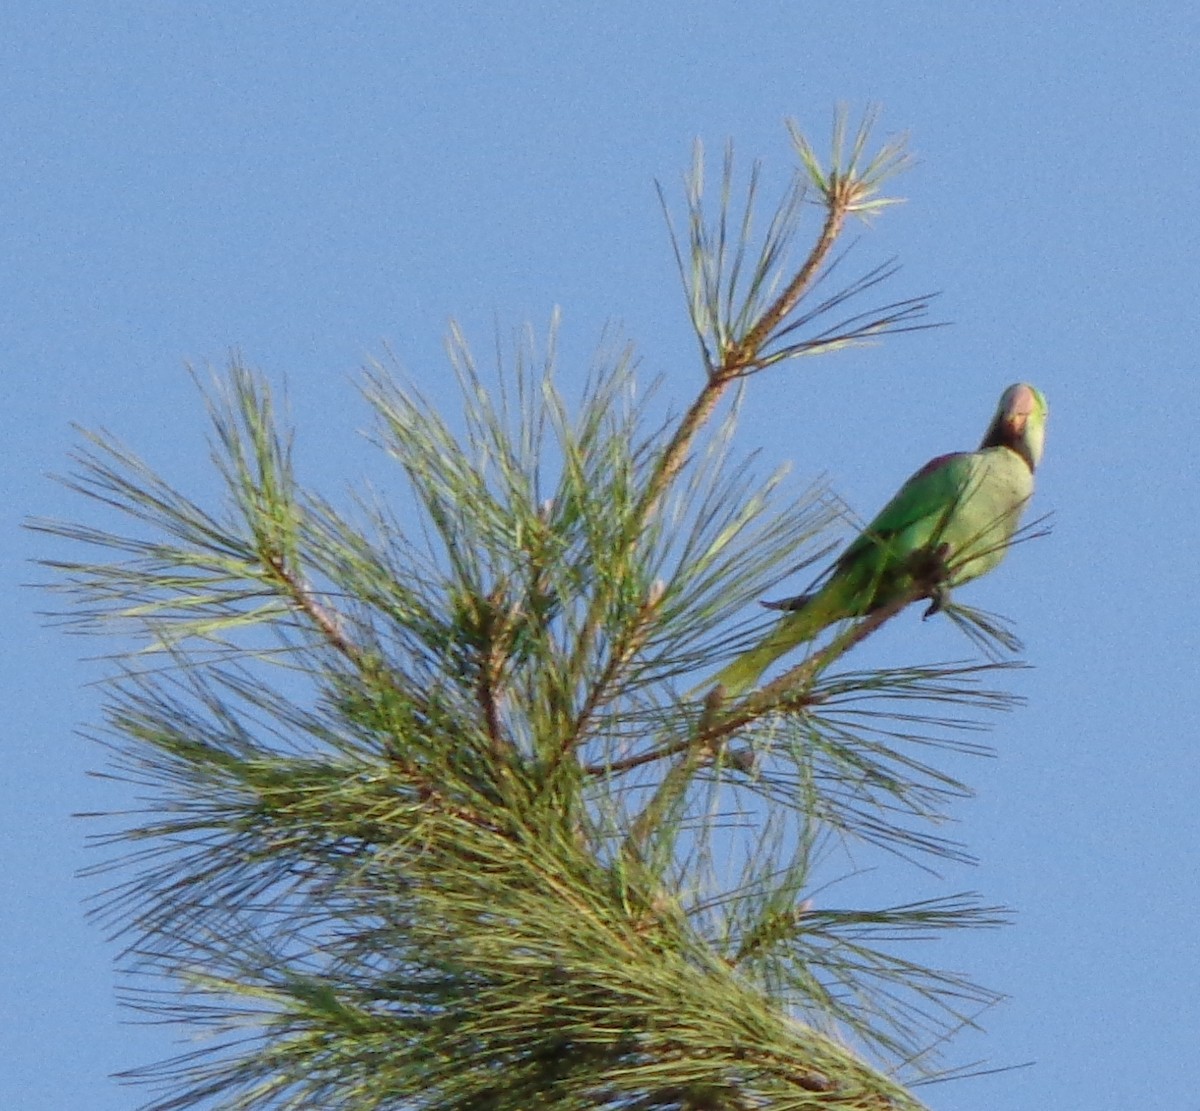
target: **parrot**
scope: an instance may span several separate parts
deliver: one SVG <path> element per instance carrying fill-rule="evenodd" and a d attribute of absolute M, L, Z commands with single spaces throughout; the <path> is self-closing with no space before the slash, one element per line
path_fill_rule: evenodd
<path fill-rule="evenodd" d="M 725 697 L 737 697 L 752 689 L 765 669 L 781 656 L 840 620 L 862 616 L 900 599 L 916 585 L 922 553 L 927 553 L 925 576 L 933 560 L 943 579 L 924 596 L 933 598 L 929 613 L 939 609 L 948 590 L 987 573 L 1001 562 L 1034 490 L 1034 473 L 1042 458 L 1048 407 L 1044 394 L 1030 384 L 1018 382 L 1005 390 L 978 450 L 941 454 L 916 471 L 819 580 L 817 588 L 793 598 L 763 604 L 787 612 L 760 644 L 736 657 L 704 687 L 723 686 Z"/>

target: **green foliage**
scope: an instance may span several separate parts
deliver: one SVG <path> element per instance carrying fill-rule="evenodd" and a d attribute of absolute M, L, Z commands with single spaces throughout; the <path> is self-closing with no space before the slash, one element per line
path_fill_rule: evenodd
<path fill-rule="evenodd" d="M 735 707 L 684 692 L 762 630 L 746 609 L 801 563 L 823 555 L 839 512 L 821 486 L 789 503 L 732 451 L 737 405 L 712 420 L 728 387 L 777 362 L 913 326 L 925 302 L 904 300 L 812 330 L 811 325 L 891 274 L 879 269 L 810 304 L 846 216 L 878 208 L 880 182 L 903 161 L 895 145 L 870 159 L 864 130 L 827 170 L 796 140 L 825 225 L 799 270 L 782 270 L 809 193 L 797 181 L 754 248 L 750 215 L 759 174 L 735 223 L 731 156 L 715 220 L 706 216 L 699 167 L 689 185 L 685 283 L 706 366 L 701 391 L 678 422 L 654 421 L 626 349 L 602 354 L 577 406 L 559 392 L 553 358 L 524 343 L 506 374 L 481 373 L 457 330 L 450 339 L 466 430 L 459 434 L 413 386 L 375 366 L 366 376 L 365 397 L 378 419 L 377 442 L 405 475 L 415 509 L 405 516 L 365 498 L 345 512 L 300 486 L 267 383 L 236 361 L 206 394 L 225 504 L 211 511 L 186 498 L 113 438 L 88 434 L 70 485 L 127 521 L 125 530 L 46 521 L 34 527 L 92 550 L 79 558 L 50 560 L 74 630 L 134 639 L 106 693 L 110 776 L 135 785 L 142 810 L 120 814 L 109 836 L 117 879 L 96 910 L 122 940 L 130 1005 L 210 1031 L 200 1049 L 129 1075 L 158 1089 L 149 1107 L 522 1109 L 917 1108 L 904 1083 L 930 1074 L 929 1053 L 994 997 L 960 977 L 913 963 L 896 946 L 945 929 L 996 924 L 999 914 L 963 894 L 867 910 L 831 907 L 823 887 L 844 846 L 868 844 L 914 860 L 965 855 L 936 830 L 967 786 L 937 765 L 937 750 L 981 751 L 969 738 L 979 715 L 1011 703 L 988 683 L 999 662 L 848 670 L 842 661 L 895 610 L 843 630 L 780 680 Z M 1005 635 L 993 619 L 952 608 L 977 636 Z"/>

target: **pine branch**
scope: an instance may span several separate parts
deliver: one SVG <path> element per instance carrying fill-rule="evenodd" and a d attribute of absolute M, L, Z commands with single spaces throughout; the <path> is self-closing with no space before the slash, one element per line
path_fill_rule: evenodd
<path fill-rule="evenodd" d="M 786 288 L 770 306 L 737 347 L 727 355 L 717 373 L 717 378 L 727 378 L 746 373 L 746 369 L 758 366 L 759 354 L 768 339 L 795 309 L 810 287 L 816 275 L 840 236 L 847 217 L 853 209 L 856 189 L 837 183 L 835 178 L 835 183 L 826 195 L 827 208 L 825 220 L 820 233 L 808 257 Z"/>
<path fill-rule="evenodd" d="M 747 314 L 771 265 L 792 234 L 796 207 L 790 198 L 778 210 L 746 302 L 738 317 L 747 321 L 743 334 L 733 337 L 729 324 L 717 317 L 713 327 L 719 339 L 720 358 L 716 365 L 709 364 L 706 383 L 678 424 L 655 463 L 636 508 L 629 520 L 629 530 L 617 558 L 626 558 L 636 538 L 657 511 L 664 493 L 674 484 L 686 462 L 696 436 L 709 420 L 731 385 L 751 370 L 767 364 L 760 356 L 766 345 L 775 337 L 811 287 L 839 237 L 849 214 L 868 212 L 886 203 L 875 196 L 884 180 L 907 165 L 902 142 L 888 145 L 865 165 L 861 162 L 875 117 L 869 113 L 860 126 L 848 158 L 844 151 L 845 112 L 839 112 L 835 119 L 833 164 L 826 173 L 812 148 L 792 124 L 793 139 L 810 178 L 821 194 L 826 210 L 825 222 L 809 253 L 782 293 L 753 318 Z M 700 201 L 701 166 L 699 152 L 692 182 L 691 234 L 693 258 L 702 257 L 707 237 Z M 718 254 L 723 261 L 732 166 L 731 152 L 726 158 L 725 189 L 719 217 Z M 749 230 L 749 203 L 727 291 L 726 304 L 732 304 Z M 600 624 L 601 614 L 598 602 L 589 613 L 579 643 L 579 652 L 589 651 Z M 925 308 L 913 302 L 913 309 L 867 325 L 862 334 L 877 332 Z M 720 304 L 721 262 L 704 301 Z M 836 348 L 854 340 L 851 336 L 829 336 L 821 345 Z M 682 253 L 673 235 L 676 257 L 683 273 Z M 702 279 L 694 278 L 694 290 L 700 290 Z M 603 697 L 597 688 L 591 699 Z"/>
<path fill-rule="evenodd" d="M 940 598 L 941 561 L 914 568 L 910 591 L 845 627 L 778 679 L 731 705 L 716 687 L 699 706 L 673 694 L 749 631 L 746 609 L 798 568 L 827 555 L 836 514 L 823 487 L 780 505 L 778 472 L 764 484 L 732 445 L 738 407 L 713 420 L 733 385 L 782 362 L 922 325 L 923 297 L 856 312 L 853 301 L 895 274 L 889 263 L 839 287 L 846 222 L 887 205 L 878 188 L 905 160 L 898 142 L 869 154 L 870 113 L 853 135 L 839 114 L 828 166 L 793 129 L 801 170 L 755 240 L 758 166 L 738 209 L 729 152 L 715 212 L 704 210 L 700 151 L 688 186 L 686 247 L 673 237 L 706 379 L 677 422 L 654 420 L 627 347 L 601 352 L 579 403 L 568 403 L 555 380 L 553 328 L 544 351 L 526 337 L 493 377 L 481 370 L 457 327 L 448 346 L 464 403 L 460 427 L 380 365 L 369 370 L 364 393 L 378 420 L 377 442 L 408 484 L 409 514 L 364 496 L 347 515 L 300 486 L 270 390 L 239 362 L 206 392 L 224 504 L 202 508 L 108 436 L 92 436 L 71 484 L 118 527 L 40 522 L 39 530 L 88 554 L 47 561 L 73 605 L 72 625 L 91 632 L 133 631 L 137 643 L 106 689 L 108 776 L 136 792 L 138 809 L 113 816 L 99 841 L 117 855 L 92 871 L 114 876 L 95 913 L 122 941 L 127 1002 L 143 1013 L 213 1033 L 206 1047 L 128 1076 L 158 1087 L 149 1108 L 415 1107 L 527 1111 L 528 1107 L 916 1111 L 920 1105 L 889 1070 L 918 1078 L 941 1043 L 993 998 L 962 978 L 909 960 L 892 946 L 951 928 L 993 925 L 998 913 L 966 897 L 916 899 L 880 910 L 829 905 L 822 883 L 852 841 L 920 861 L 966 855 L 932 831 L 968 789 L 935 760 L 940 751 L 980 755 L 975 714 L 1008 708 L 1012 699 L 981 684 L 1003 665 L 964 663 L 847 670 L 853 652 L 911 601 L 931 597 L 978 636 L 1006 643 L 1002 621 Z M 798 267 L 786 261 L 810 197 L 824 216 Z"/>

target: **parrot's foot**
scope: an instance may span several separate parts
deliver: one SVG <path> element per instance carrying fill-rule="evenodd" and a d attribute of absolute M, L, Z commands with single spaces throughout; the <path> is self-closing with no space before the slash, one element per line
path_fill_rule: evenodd
<path fill-rule="evenodd" d="M 949 587 L 950 570 L 947 561 L 950 554 L 950 545 L 943 543 L 926 553 L 919 573 L 929 586 L 927 596 L 930 600 L 930 604 L 923 615 L 923 620 L 929 618 L 942 610 L 950 598 Z"/>
<path fill-rule="evenodd" d="M 944 585 L 940 584 L 932 588 L 930 595 L 930 603 L 921 618 L 925 620 L 941 611 L 946 603 L 949 599 L 949 592 Z"/>

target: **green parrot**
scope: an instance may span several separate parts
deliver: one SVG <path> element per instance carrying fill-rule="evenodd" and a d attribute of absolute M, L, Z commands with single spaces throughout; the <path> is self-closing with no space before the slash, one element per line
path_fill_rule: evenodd
<path fill-rule="evenodd" d="M 927 594 L 937 609 L 945 591 L 985 574 L 1000 563 L 1034 490 L 1034 472 L 1042 457 L 1048 406 L 1042 393 L 1029 384 L 1017 383 L 1005 390 L 978 451 L 939 455 L 915 473 L 834 563 L 817 589 L 767 606 L 789 611 L 759 645 L 737 657 L 711 681 L 723 685 L 727 697 L 737 697 L 754 687 L 763 671 L 779 657 L 839 620 L 865 615 L 911 592 L 920 573 L 928 577 L 931 560 L 945 579 Z M 920 570 L 922 552 L 930 555 Z"/>

